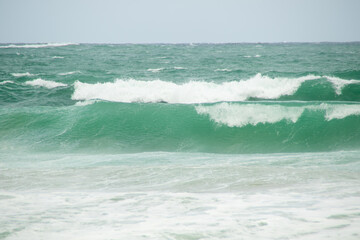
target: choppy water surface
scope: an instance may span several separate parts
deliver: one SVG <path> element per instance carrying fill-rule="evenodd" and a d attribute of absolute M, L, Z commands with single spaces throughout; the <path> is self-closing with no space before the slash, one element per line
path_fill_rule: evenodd
<path fill-rule="evenodd" d="M 294 239 L 359 239 L 360 219 L 360 56 L 360 43 L 276 44 L 101 45 L 53 44 L 4 44 L 0 46 L 0 239 Z"/>

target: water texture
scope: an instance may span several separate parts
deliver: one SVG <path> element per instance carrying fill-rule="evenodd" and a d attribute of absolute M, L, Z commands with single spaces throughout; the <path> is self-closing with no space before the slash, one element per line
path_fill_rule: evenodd
<path fill-rule="evenodd" d="M 0 239 L 294 239 L 359 239 L 360 219 L 360 54 L 360 43 L 202 44 L 96 44 L 40 43 L 36 44 L 1 44 L 0 50 Z"/>

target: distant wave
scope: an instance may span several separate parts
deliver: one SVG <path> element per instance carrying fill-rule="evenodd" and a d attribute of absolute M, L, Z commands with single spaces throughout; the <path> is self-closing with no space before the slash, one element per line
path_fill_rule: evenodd
<path fill-rule="evenodd" d="M 253 58 L 251 57 L 257 58 L 261 57 L 261 55 L 257 55 L 259 54 L 253 56 L 247 55 L 245 55 L 244 58 Z"/>
<path fill-rule="evenodd" d="M 79 45 L 75 43 L 45 43 L 43 44 L 14 44 L 2 46 L 0 46 L 0 48 L 36 48 L 53 47 L 59 47 L 73 45 Z"/>
<path fill-rule="evenodd" d="M 57 75 L 63 76 L 70 75 L 78 73 L 80 73 L 80 71 L 72 71 L 70 72 L 60 73 Z"/>
<path fill-rule="evenodd" d="M 17 77 L 32 76 L 36 75 L 34 74 L 32 74 L 28 72 L 24 73 L 11 73 L 12 76 Z"/>
<path fill-rule="evenodd" d="M 67 84 L 57 82 L 53 81 L 48 81 L 40 78 L 30 81 L 26 81 L 25 83 L 26 85 L 37 86 L 48 88 L 50 88 L 49 89 L 63 86 L 67 86 Z"/>
<path fill-rule="evenodd" d="M 219 69 L 213 70 L 216 72 L 231 72 L 232 70 L 231 69 L 223 68 L 224 69 Z"/>
<path fill-rule="evenodd" d="M 59 56 L 54 56 L 51 58 L 56 59 L 63 59 L 65 57 Z"/>
<path fill-rule="evenodd" d="M 159 72 L 165 69 L 163 68 L 158 68 L 156 69 L 148 69 L 146 70 L 154 73 L 155 73 Z"/>
<path fill-rule="evenodd" d="M 132 79 L 128 80 L 117 79 L 115 82 L 110 82 L 91 84 L 78 81 L 74 83 L 75 90 L 72 96 L 73 100 L 84 100 L 99 99 L 118 102 L 156 102 L 179 103 L 189 104 L 196 103 L 206 103 L 226 101 L 243 101 L 249 98 L 276 99 L 284 95 L 292 95 L 300 86 L 305 81 L 321 78 L 318 76 L 310 75 L 293 79 L 285 78 L 272 78 L 258 74 L 248 80 L 219 83 L 196 81 L 180 84 L 158 80 L 150 81 L 140 81 Z"/>
<path fill-rule="evenodd" d="M 15 83 L 12 81 L 7 80 L 5 81 L 0 82 L 0 85 L 3 85 L 9 83 Z"/>
<path fill-rule="evenodd" d="M 207 115 L 215 122 L 226 125 L 230 127 L 241 127 L 247 125 L 256 125 L 260 123 L 275 123 L 284 120 L 294 123 L 298 121 L 298 120 L 305 110 L 314 111 L 326 111 L 324 116 L 327 121 L 335 119 L 342 119 L 351 115 L 360 115 L 360 105 L 358 104 L 349 105 L 341 104 L 336 104 L 338 105 L 324 103 L 319 105 L 299 106 L 270 105 L 258 104 L 243 104 L 222 103 L 210 106 L 196 106 L 196 110 L 198 114 Z"/>

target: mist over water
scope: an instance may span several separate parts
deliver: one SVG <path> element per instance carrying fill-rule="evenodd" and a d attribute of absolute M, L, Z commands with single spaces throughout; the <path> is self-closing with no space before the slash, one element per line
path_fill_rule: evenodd
<path fill-rule="evenodd" d="M 360 225 L 360 158 L 360 43 L 219 44 L 160 44 L 148 45 L 82 44 L 58 43 L 54 44 L 0 44 L 0 229 L 0 239 L 126 239 L 357 239 Z"/>

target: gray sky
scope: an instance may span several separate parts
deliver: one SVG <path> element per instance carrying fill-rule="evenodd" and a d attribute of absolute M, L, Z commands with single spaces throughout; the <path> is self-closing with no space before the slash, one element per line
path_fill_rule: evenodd
<path fill-rule="evenodd" d="M 193 0 L 0 0 L 0 42 L 65 42 L 88 43 L 149 43 L 210 42 L 258 42 L 349 41 L 360 41 L 360 0 Z"/>

